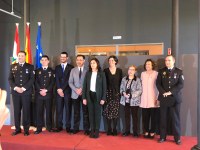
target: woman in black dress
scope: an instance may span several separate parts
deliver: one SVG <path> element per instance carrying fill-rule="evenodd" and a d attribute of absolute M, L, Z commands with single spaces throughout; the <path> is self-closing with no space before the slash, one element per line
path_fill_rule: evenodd
<path fill-rule="evenodd" d="M 106 76 L 107 86 L 107 90 L 106 101 L 104 105 L 104 107 L 103 116 L 106 118 L 107 122 L 108 129 L 107 131 L 107 135 L 112 135 L 116 136 L 117 134 L 117 129 L 116 129 L 118 117 L 119 117 L 120 96 L 120 87 L 122 76 L 122 70 L 116 67 L 118 60 L 116 56 L 110 56 L 108 59 L 109 64 L 109 68 L 104 69 L 105 74 Z M 111 125 L 112 123 L 113 125 L 113 126 Z"/>

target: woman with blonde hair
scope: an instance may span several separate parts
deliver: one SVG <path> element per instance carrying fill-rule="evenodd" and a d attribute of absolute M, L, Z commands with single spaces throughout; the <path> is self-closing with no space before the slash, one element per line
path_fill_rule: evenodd
<path fill-rule="evenodd" d="M 124 106 L 125 116 L 125 131 L 123 134 L 123 136 L 128 136 L 130 133 L 130 116 L 132 116 L 133 131 L 133 135 L 134 137 L 138 137 L 138 111 L 140 103 L 140 98 L 142 91 L 142 87 L 140 79 L 135 75 L 136 71 L 136 66 L 132 65 L 128 68 L 128 76 L 125 76 L 122 80 L 120 88 L 121 97 L 120 104 L 122 104 Z"/>

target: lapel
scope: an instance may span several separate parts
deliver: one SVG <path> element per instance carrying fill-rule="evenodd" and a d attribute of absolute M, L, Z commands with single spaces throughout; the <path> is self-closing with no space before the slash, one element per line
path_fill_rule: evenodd
<path fill-rule="evenodd" d="M 83 74 L 85 74 L 87 72 L 87 68 L 84 66 L 83 70 Z"/>
<path fill-rule="evenodd" d="M 77 66 L 75 70 L 75 73 L 78 80 L 79 82 L 79 67 Z"/>
<path fill-rule="evenodd" d="M 88 73 L 88 79 L 87 77 L 88 81 L 88 87 L 90 91 L 90 85 L 92 72 L 90 70 Z"/>
<path fill-rule="evenodd" d="M 98 70 L 96 80 L 96 90 L 97 92 L 97 87 L 101 86 L 100 85 L 99 80 L 100 82 L 101 75 L 100 77 L 100 72 Z"/>
<path fill-rule="evenodd" d="M 64 71 L 64 74 L 67 74 L 69 69 L 68 64 L 67 64 Z"/>

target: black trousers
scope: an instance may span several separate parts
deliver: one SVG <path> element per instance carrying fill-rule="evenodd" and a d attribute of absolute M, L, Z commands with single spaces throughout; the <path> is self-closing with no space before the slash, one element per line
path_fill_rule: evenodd
<path fill-rule="evenodd" d="M 52 127 L 52 98 L 48 97 L 50 98 L 48 98 L 40 96 L 36 96 L 36 104 L 37 120 L 37 130 L 42 130 L 42 128 L 44 125 L 44 109 L 46 109 L 46 125 L 47 129 L 51 129 Z"/>
<path fill-rule="evenodd" d="M 83 128 L 85 131 L 90 129 L 89 115 L 89 113 L 88 106 L 83 104 L 81 100 L 82 105 L 83 119 Z"/>
<path fill-rule="evenodd" d="M 23 124 L 22 122 L 24 129 L 24 131 L 28 131 L 30 126 L 30 110 L 32 95 L 12 95 L 13 101 L 14 111 L 14 115 L 15 125 L 16 131 L 20 131 L 21 130 L 20 126 L 21 116 L 21 111 L 22 109 L 23 119 Z"/>
<path fill-rule="evenodd" d="M 126 103 L 124 108 L 125 114 L 125 132 L 130 132 L 130 116 L 132 116 L 132 120 L 133 130 L 134 133 L 138 133 L 138 112 L 139 106 L 130 106 L 130 104 L 128 103 Z"/>
<path fill-rule="evenodd" d="M 97 101 L 96 92 L 90 92 L 90 101 L 88 101 L 89 118 L 89 119 L 91 130 L 99 130 L 100 126 L 101 116 L 101 106 L 99 101 Z"/>
<path fill-rule="evenodd" d="M 57 128 L 63 128 L 63 116 L 64 106 L 65 108 L 65 112 L 64 112 L 66 115 L 66 129 L 70 129 L 71 127 L 71 120 L 72 104 L 72 100 L 70 96 L 72 95 L 68 94 L 65 94 L 64 97 L 59 97 L 61 96 L 57 95 L 56 104 L 57 120 Z"/>
<path fill-rule="evenodd" d="M 146 132 L 155 133 L 156 125 L 156 113 L 158 108 L 142 108 L 142 115 L 143 121 L 144 131 Z"/>
<path fill-rule="evenodd" d="M 74 110 L 74 130 L 79 130 L 80 122 L 80 107 L 82 104 L 83 119 L 83 126 L 84 130 L 89 130 L 90 125 L 89 124 L 89 118 L 88 107 L 84 105 L 83 106 L 82 100 L 82 96 L 80 96 L 76 99 L 72 99 L 72 103 Z"/>
<path fill-rule="evenodd" d="M 167 134 L 167 120 L 168 116 L 167 116 L 168 114 L 167 113 L 169 109 L 169 115 L 171 116 L 172 122 L 172 132 L 174 136 L 175 141 L 176 140 L 179 140 L 181 135 L 180 117 L 180 104 L 175 104 L 175 105 L 171 107 L 161 106 L 160 109 L 160 138 L 161 138 L 165 139 Z"/>

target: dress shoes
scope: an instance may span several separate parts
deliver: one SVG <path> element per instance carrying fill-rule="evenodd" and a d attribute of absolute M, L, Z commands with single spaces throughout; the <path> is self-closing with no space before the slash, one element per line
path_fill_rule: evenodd
<path fill-rule="evenodd" d="M 181 140 L 179 140 L 181 139 L 177 140 L 174 142 L 178 145 L 181 145 Z"/>
<path fill-rule="evenodd" d="M 70 134 L 72 133 L 72 130 L 70 128 L 66 128 L 66 132 Z"/>
<path fill-rule="evenodd" d="M 33 133 L 35 134 L 39 134 L 43 131 L 41 130 L 37 130 Z"/>
<path fill-rule="evenodd" d="M 47 131 L 49 132 L 53 132 L 55 131 L 51 128 L 47 128 Z"/>
<path fill-rule="evenodd" d="M 158 140 L 158 143 L 162 143 L 166 141 L 166 139 L 162 138 Z"/>
<path fill-rule="evenodd" d="M 136 132 L 134 132 L 133 135 L 133 137 L 139 137 L 138 133 Z"/>
<path fill-rule="evenodd" d="M 89 137 L 92 138 L 96 137 L 95 136 L 94 132 L 95 134 L 94 130 L 91 130 L 90 135 Z"/>
<path fill-rule="evenodd" d="M 21 133 L 21 131 L 15 131 L 10 135 L 14 136 Z"/>
<path fill-rule="evenodd" d="M 147 131 L 144 135 L 144 138 L 149 138 L 149 133 Z"/>
<path fill-rule="evenodd" d="M 62 128 L 56 128 L 58 129 L 54 129 L 53 132 L 60 132 L 64 129 Z"/>
<path fill-rule="evenodd" d="M 99 130 L 95 130 L 94 138 L 99 138 Z"/>
<path fill-rule="evenodd" d="M 24 136 L 29 136 L 29 134 L 30 136 L 29 131 L 25 131 L 24 134 Z"/>
<path fill-rule="evenodd" d="M 149 136 L 150 139 L 153 139 L 155 137 L 155 133 L 150 133 Z"/>
<path fill-rule="evenodd" d="M 117 134 L 118 134 L 116 129 L 113 129 L 113 133 L 112 134 L 113 136 L 117 136 Z"/>
<path fill-rule="evenodd" d="M 90 133 L 90 131 L 89 130 L 85 130 L 84 135 L 89 135 Z"/>
<path fill-rule="evenodd" d="M 80 131 L 78 130 L 73 130 L 72 133 L 74 134 L 76 134 Z"/>
<path fill-rule="evenodd" d="M 108 137 L 110 135 L 113 135 L 112 131 L 110 130 L 108 130 L 107 133 Z"/>
<path fill-rule="evenodd" d="M 129 136 L 130 134 L 130 132 L 124 132 L 123 134 L 124 138 L 125 136 Z"/>

